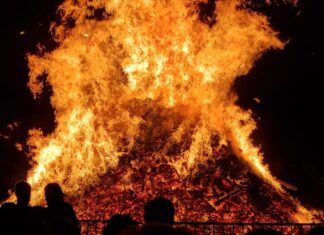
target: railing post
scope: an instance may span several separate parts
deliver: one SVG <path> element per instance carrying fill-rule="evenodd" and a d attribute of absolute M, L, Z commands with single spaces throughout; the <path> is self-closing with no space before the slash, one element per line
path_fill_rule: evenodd
<path fill-rule="evenodd" d="M 86 222 L 86 232 L 87 230 L 86 234 L 89 234 L 89 222 Z"/>

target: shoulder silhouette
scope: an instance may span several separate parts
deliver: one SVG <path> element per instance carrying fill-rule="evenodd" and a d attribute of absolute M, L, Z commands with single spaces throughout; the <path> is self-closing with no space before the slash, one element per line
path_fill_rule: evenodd
<path fill-rule="evenodd" d="M 78 223 L 76 215 L 73 209 L 72 205 L 64 201 L 64 197 L 65 195 L 62 190 L 59 184 L 55 183 L 50 183 L 46 185 L 45 190 L 45 196 L 47 204 L 48 207 L 47 207 L 49 219 L 49 226 L 53 229 L 56 225 L 60 224 L 60 225 L 68 227 L 70 225 L 66 223 L 65 224 L 66 220 L 70 223 L 75 227 L 73 228 L 78 228 Z M 56 220 L 59 218 L 64 218 L 65 220 Z"/>
<path fill-rule="evenodd" d="M 282 233 L 274 230 L 268 229 L 258 229 L 251 231 L 245 234 L 248 235 L 282 235 Z"/>

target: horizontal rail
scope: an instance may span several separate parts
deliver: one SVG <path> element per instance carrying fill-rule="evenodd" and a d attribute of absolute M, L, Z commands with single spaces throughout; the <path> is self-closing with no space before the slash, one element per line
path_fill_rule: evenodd
<path fill-rule="evenodd" d="M 187 224 L 191 224 L 204 225 L 202 224 L 209 225 L 245 225 L 249 226 L 253 225 L 268 226 L 279 226 L 283 225 L 288 226 L 324 226 L 324 222 L 322 223 L 299 223 L 271 222 L 213 222 L 215 221 L 207 222 L 187 221 L 181 221 L 177 222 L 174 222 L 174 224 L 178 224 L 182 225 Z M 105 223 L 109 220 L 78 220 L 79 223 Z M 141 224 L 140 222 L 137 223 Z"/>
<path fill-rule="evenodd" d="M 208 222 L 186 221 L 179 222 L 175 222 L 174 225 L 178 227 L 183 227 L 190 231 L 194 235 L 222 235 L 226 234 L 235 235 L 242 235 L 251 230 L 263 228 L 276 230 L 288 235 L 302 235 L 306 234 L 312 228 L 318 226 L 324 226 L 324 222 L 322 223 L 296 223 L 268 222 Z M 79 220 L 82 235 L 93 235 L 102 234 L 103 229 L 106 224 L 107 220 Z"/>
<path fill-rule="evenodd" d="M 201 222 L 189 221 L 185 221 L 183 222 L 175 222 L 175 224 L 195 224 L 204 225 L 202 224 L 209 225 L 244 225 L 249 226 L 253 225 L 268 226 L 283 226 L 281 225 L 288 226 L 324 226 L 324 222 L 322 223 L 292 223 L 270 222 Z"/>

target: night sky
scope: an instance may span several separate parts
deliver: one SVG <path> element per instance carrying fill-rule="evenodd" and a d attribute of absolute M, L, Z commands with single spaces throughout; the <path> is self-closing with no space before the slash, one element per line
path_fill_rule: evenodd
<path fill-rule="evenodd" d="M 258 61 L 250 73 L 237 79 L 234 88 L 239 95 L 239 105 L 247 109 L 252 109 L 258 124 L 258 130 L 254 133 L 253 137 L 257 145 L 262 145 L 262 149 L 265 154 L 265 159 L 274 175 L 298 188 L 298 192 L 291 192 L 297 196 L 307 205 L 324 208 L 324 164 L 323 144 L 324 125 L 323 102 L 324 74 L 323 41 L 324 15 L 321 0 L 299 1 L 298 7 L 294 8 L 284 4 L 256 7 L 260 11 L 271 17 L 270 21 L 274 28 L 280 32 L 280 38 L 290 41 L 283 51 L 269 51 Z M 7 190 L 12 187 L 17 180 L 24 179 L 29 165 L 29 159 L 25 156 L 26 148 L 19 152 L 14 146 L 16 142 L 24 144 L 26 140 L 28 129 L 35 127 L 43 129 L 45 133 L 49 133 L 55 128 L 54 119 L 54 113 L 49 102 L 51 91 L 49 86 L 42 99 L 34 101 L 27 87 L 28 73 L 26 58 L 26 53 L 36 53 L 37 42 L 45 45 L 49 50 L 55 48 L 56 44 L 52 40 L 48 31 L 51 20 L 57 19 L 56 9 L 61 0 L 14 0 L 1 3 L 1 40 L 0 99 L 0 133 L 9 139 L 0 136 L 0 199 L 5 198 Z M 256 97 L 260 99 L 261 103 L 255 102 Z"/>

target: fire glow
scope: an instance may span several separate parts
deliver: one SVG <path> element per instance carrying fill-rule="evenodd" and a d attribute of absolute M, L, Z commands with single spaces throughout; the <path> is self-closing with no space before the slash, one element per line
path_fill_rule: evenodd
<path fill-rule="evenodd" d="M 82 0 L 78 1 L 66 0 L 59 8 L 61 19 L 60 23 L 53 23 L 51 28 L 53 36 L 60 46 L 50 52 L 41 52 L 37 55 L 28 55 L 30 81 L 29 86 L 35 98 L 40 97 L 44 86 L 40 78 L 45 76 L 53 91 L 51 103 L 55 111 L 56 128 L 54 132 L 45 136 L 39 129 L 31 129 L 29 139 L 30 155 L 36 163 L 27 176 L 33 188 L 33 203 L 43 202 L 43 188 L 49 182 L 58 182 L 68 196 L 72 198 L 81 197 L 90 186 L 96 185 L 105 174 L 117 174 L 123 158 L 135 152 L 141 152 L 141 156 L 129 160 L 128 165 L 140 164 L 150 156 L 163 162 L 173 169 L 180 181 L 187 182 L 189 177 L 199 172 L 199 165 L 206 165 L 209 160 L 217 157 L 224 147 L 230 149 L 247 168 L 274 189 L 280 195 L 290 201 L 295 208 L 289 219 L 301 222 L 314 220 L 312 211 L 307 210 L 285 192 L 280 181 L 273 176 L 262 160 L 263 156 L 259 148 L 253 145 L 250 136 L 256 125 L 249 110 L 244 110 L 235 104 L 236 95 L 232 90 L 232 85 L 237 77 L 248 73 L 258 58 L 268 49 L 284 49 L 285 42 L 278 39 L 278 34 L 270 26 L 266 17 L 243 7 L 242 0 L 216 0 L 216 13 L 202 20 L 199 16 L 199 7 L 204 1 L 184 0 L 140 0 L 136 1 L 118 0 Z M 132 187 L 131 174 L 126 169 L 123 178 L 124 187 Z"/>

